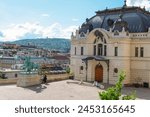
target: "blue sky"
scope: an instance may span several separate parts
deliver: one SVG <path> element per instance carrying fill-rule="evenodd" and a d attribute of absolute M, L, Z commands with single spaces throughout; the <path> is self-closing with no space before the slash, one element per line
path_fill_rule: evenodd
<path fill-rule="evenodd" d="M 105 9 L 106 7 L 110 8 L 119 7 L 123 5 L 124 4 L 124 0 L 0 0 L 0 17 L 1 15 L 0 24 L 0 41 L 8 41 L 26 38 L 30 38 L 51 37 L 58 37 L 69 38 L 70 35 L 72 31 L 73 31 L 84 22 L 86 18 L 89 18 L 95 15 L 95 11 Z M 134 1 L 140 1 L 138 0 L 128 0 L 129 5 L 130 4 L 139 4 Z"/>

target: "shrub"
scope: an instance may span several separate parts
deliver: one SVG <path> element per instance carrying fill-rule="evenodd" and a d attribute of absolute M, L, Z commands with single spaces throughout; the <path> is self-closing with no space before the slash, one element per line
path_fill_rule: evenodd
<path fill-rule="evenodd" d="M 123 96 L 122 99 L 123 100 L 135 100 L 136 98 L 136 92 L 132 92 L 131 94 Z"/>
<path fill-rule="evenodd" d="M 66 69 L 66 73 L 68 73 L 69 75 L 70 71 L 70 67 L 67 67 Z"/>
<path fill-rule="evenodd" d="M 135 94 L 126 95 L 121 98 L 121 94 L 122 96 L 121 92 L 123 85 L 122 83 L 125 78 L 126 77 L 125 72 L 121 72 L 119 76 L 119 79 L 115 86 L 109 88 L 105 91 L 101 92 L 99 92 L 100 99 L 105 100 L 120 100 L 118 99 L 127 100 L 135 100 L 136 99 Z"/>

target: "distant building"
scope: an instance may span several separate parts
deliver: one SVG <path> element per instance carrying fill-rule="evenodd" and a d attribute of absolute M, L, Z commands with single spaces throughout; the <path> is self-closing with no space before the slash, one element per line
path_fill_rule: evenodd
<path fill-rule="evenodd" d="M 45 57 L 31 57 L 31 62 L 32 62 L 39 65 L 46 64 L 53 64 L 54 63 L 54 59 L 49 59 Z"/>
<path fill-rule="evenodd" d="M 16 78 L 20 77 L 21 79 L 22 75 L 19 73 L 22 71 L 18 70 L 14 70 L 8 69 L 6 70 L 0 70 L 0 78 L 6 79 L 9 78 Z"/>
<path fill-rule="evenodd" d="M 63 55 L 56 55 L 52 58 L 54 59 L 54 63 L 59 65 L 63 67 L 65 69 L 69 66 L 70 62 L 70 58 L 66 55 L 67 56 Z"/>
<path fill-rule="evenodd" d="M 38 46 L 32 45 L 20 45 L 20 49 L 36 49 L 37 47 Z"/>
<path fill-rule="evenodd" d="M 15 56 L 17 52 L 17 49 L 0 49 L 0 56 L 4 56 L 11 57 Z"/>
<path fill-rule="evenodd" d="M 13 67 L 17 64 L 22 64 L 23 62 L 19 59 L 15 57 L 7 57 L 1 56 L 0 59 L 0 68 L 2 69 L 7 68 L 18 69 Z"/>
<path fill-rule="evenodd" d="M 14 44 L 7 43 L 3 43 L 2 46 L 3 49 L 18 49 L 20 47 L 18 45 Z"/>
<path fill-rule="evenodd" d="M 150 12 L 146 11 L 145 8 L 136 7 L 132 7 L 126 6 L 126 2 L 123 7 L 111 9 L 106 9 L 101 11 L 97 11 L 95 16 L 89 19 L 86 19 L 86 22 L 82 24 L 81 28 L 77 30 L 75 35 L 72 33 L 71 40 L 71 68 L 74 74 L 76 79 L 80 80 L 82 79 L 85 81 L 95 81 L 112 84 L 116 83 L 118 79 L 118 73 L 122 70 L 126 72 L 126 78 L 124 84 L 142 83 L 150 83 L 150 51 L 149 53 L 150 47 Z"/>

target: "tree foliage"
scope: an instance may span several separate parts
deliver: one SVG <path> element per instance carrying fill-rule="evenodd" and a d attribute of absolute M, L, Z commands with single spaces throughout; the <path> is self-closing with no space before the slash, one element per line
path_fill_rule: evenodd
<path fill-rule="evenodd" d="M 109 88 L 105 91 L 101 92 L 99 92 L 100 99 L 105 100 L 120 100 L 118 99 L 127 100 L 135 100 L 136 98 L 135 93 L 132 93 L 129 95 L 122 96 L 121 90 L 122 90 L 123 85 L 123 81 L 125 78 L 126 77 L 125 72 L 121 72 L 119 76 L 119 79 L 115 86 Z"/>

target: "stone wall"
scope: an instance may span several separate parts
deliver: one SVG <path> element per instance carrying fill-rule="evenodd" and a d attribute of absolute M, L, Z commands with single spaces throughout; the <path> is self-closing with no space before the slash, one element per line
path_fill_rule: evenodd
<path fill-rule="evenodd" d="M 76 79 L 80 80 L 81 78 L 85 80 L 86 75 L 86 71 L 82 74 L 79 73 L 80 69 L 79 69 L 81 65 L 83 65 L 82 60 L 81 62 L 82 57 L 87 56 L 93 56 L 93 46 L 102 42 L 93 43 L 96 38 L 94 34 L 95 31 L 98 30 L 101 32 L 106 40 L 107 44 L 107 56 L 101 56 L 109 60 L 109 78 L 108 76 L 107 67 L 103 62 L 99 61 L 101 62 L 104 69 L 104 73 L 103 74 L 104 78 L 103 82 L 106 83 L 108 78 L 110 84 L 115 84 L 118 80 L 118 76 L 120 71 L 125 71 L 126 73 L 126 79 L 124 80 L 124 84 L 128 84 L 135 83 L 137 78 L 142 78 L 141 83 L 146 82 L 150 83 L 150 51 L 149 53 L 150 47 L 150 33 L 135 33 L 127 35 L 126 34 L 128 33 L 124 32 L 119 32 L 119 35 L 115 36 L 113 32 L 109 32 L 105 30 L 101 29 L 95 29 L 89 33 L 86 37 L 85 39 L 73 38 L 72 37 L 71 44 L 72 49 L 71 54 L 71 68 L 75 75 Z M 98 63 L 93 60 L 89 61 L 88 62 L 88 69 L 87 73 L 88 77 L 88 81 L 94 81 L 95 75 L 95 65 Z M 140 48 L 143 47 L 144 49 L 144 56 L 140 58 Z M 135 47 L 139 47 L 138 53 L 138 57 L 135 57 Z M 81 50 L 80 51 L 81 46 L 84 47 L 84 56 L 80 54 Z M 116 47 L 118 47 L 118 56 L 113 55 L 115 54 L 114 49 Z M 74 51 L 75 46 L 77 49 L 77 53 L 75 56 Z M 118 69 L 118 73 L 114 73 L 114 72 L 115 67 L 116 68 Z"/>
<path fill-rule="evenodd" d="M 144 82 L 149 83 L 150 86 L 150 61 L 148 60 L 142 60 L 138 59 L 136 60 L 132 60 L 131 65 L 131 83 L 138 83 L 143 84 Z"/>
<path fill-rule="evenodd" d="M 121 72 L 124 71 L 126 73 L 126 77 L 124 81 L 124 84 L 129 84 L 130 82 L 130 71 L 131 73 L 130 68 L 130 60 L 128 59 L 124 59 L 120 58 L 122 59 L 111 59 L 110 62 L 109 66 L 110 64 L 109 69 L 109 82 L 110 84 L 114 84 L 118 81 L 118 77 Z M 114 70 L 116 67 L 118 69 L 118 73 L 115 73 Z"/>
<path fill-rule="evenodd" d="M 16 84 L 18 79 L 19 78 L 13 78 L 11 79 L 0 79 L 0 85 L 15 84 Z"/>
<path fill-rule="evenodd" d="M 25 76 L 21 78 L 16 78 L 4 79 L 0 79 L 0 85 L 16 84 L 18 85 L 16 86 L 23 86 L 24 87 L 36 85 L 40 84 L 42 82 L 40 80 L 41 76 L 37 75 L 33 76 L 32 74 L 32 76 L 28 77 L 30 76 L 26 76 L 26 79 Z M 69 76 L 71 75 L 65 74 L 60 74 L 58 75 L 47 75 L 47 82 L 50 82 L 64 80 L 69 79 Z"/>

